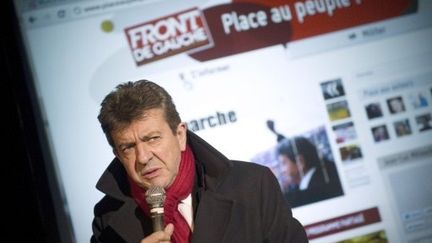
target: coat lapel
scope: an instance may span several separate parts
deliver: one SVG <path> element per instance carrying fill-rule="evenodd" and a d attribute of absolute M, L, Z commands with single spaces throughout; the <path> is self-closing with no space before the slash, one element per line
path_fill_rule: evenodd
<path fill-rule="evenodd" d="M 230 234 L 233 233 L 231 225 L 233 224 L 232 213 L 236 206 L 234 201 L 211 191 L 205 191 L 202 195 L 195 220 L 195 227 L 192 236 L 192 243 L 200 243 L 204 242 L 208 243 L 217 242 L 224 242 L 226 238 L 230 238 Z"/>

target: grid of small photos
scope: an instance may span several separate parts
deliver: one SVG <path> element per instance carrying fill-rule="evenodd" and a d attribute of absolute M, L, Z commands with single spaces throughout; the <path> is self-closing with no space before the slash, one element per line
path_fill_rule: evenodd
<path fill-rule="evenodd" d="M 379 100 L 368 103 L 364 107 L 367 118 L 371 123 L 370 127 L 371 137 L 375 143 L 379 143 L 391 140 L 392 139 L 399 139 L 403 137 L 411 136 L 417 133 L 422 133 L 428 131 L 432 131 L 432 88 L 429 87 L 429 90 L 425 89 L 412 90 L 404 93 L 394 94 L 390 96 L 384 97 L 384 100 Z"/>
<path fill-rule="evenodd" d="M 346 163 L 349 162 L 361 159 L 363 157 L 361 147 L 355 141 L 357 138 L 357 134 L 354 123 L 351 118 L 351 114 L 348 102 L 346 99 L 344 87 L 341 79 L 336 79 L 321 83 L 320 85 L 323 96 L 326 103 L 327 112 L 332 125 L 332 129 L 336 139 L 336 142 L 339 146 L 339 151 L 342 162 Z"/>

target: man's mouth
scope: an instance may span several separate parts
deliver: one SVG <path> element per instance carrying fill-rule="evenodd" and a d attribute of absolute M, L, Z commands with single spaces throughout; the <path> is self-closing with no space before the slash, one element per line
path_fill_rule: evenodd
<path fill-rule="evenodd" d="M 160 173 L 160 169 L 158 168 L 154 168 L 152 169 L 148 169 L 140 172 L 140 175 L 146 179 L 151 179 L 157 177 Z"/>

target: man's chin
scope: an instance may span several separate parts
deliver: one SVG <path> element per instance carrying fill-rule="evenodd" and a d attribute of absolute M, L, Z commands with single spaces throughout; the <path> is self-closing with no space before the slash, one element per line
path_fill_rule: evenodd
<path fill-rule="evenodd" d="M 151 180 L 150 179 L 149 183 L 151 187 L 161 187 L 165 189 L 167 186 L 167 184 L 165 180 L 162 179 L 164 178 L 155 178 Z"/>

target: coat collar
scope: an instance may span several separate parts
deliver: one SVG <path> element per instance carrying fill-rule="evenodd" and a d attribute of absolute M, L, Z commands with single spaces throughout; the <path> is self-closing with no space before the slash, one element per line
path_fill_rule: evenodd
<path fill-rule="evenodd" d="M 189 130 L 187 134 L 187 139 L 188 143 L 193 151 L 196 162 L 204 168 L 205 179 L 206 183 L 206 189 L 212 190 L 216 190 L 220 183 L 223 182 L 224 178 L 230 167 L 232 167 L 232 163 L 229 159 L 201 138 Z"/>
<path fill-rule="evenodd" d="M 234 233 L 235 226 L 233 226 L 233 212 L 237 208 L 237 204 L 231 199 L 220 193 L 219 187 L 225 180 L 232 166 L 232 162 L 221 153 L 201 138 L 188 130 L 188 142 L 194 153 L 197 165 L 201 165 L 203 169 L 203 173 L 196 173 L 199 175 L 204 175 L 204 187 L 200 199 L 194 220 L 195 226 L 191 242 L 194 243 L 207 242 L 205 243 L 221 242 L 226 241 L 223 239 L 230 239 L 229 235 Z"/>
<path fill-rule="evenodd" d="M 130 189 L 126 171 L 120 161 L 115 157 L 108 167 L 104 172 L 96 184 L 96 188 L 107 195 L 121 201 L 124 201 L 131 197 Z"/>
<path fill-rule="evenodd" d="M 110 164 L 101 177 L 96 185 L 96 188 L 107 195 L 119 201 L 122 205 L 112 215 L 108 223 L 109 226 L 117 232 L 117 234 L 127 242 L 140 242 L 143 235 L 148 235 L 151 231 L 144 232 L 144 229 L 151 229 L 152 225 L 151 219 L 144 214 L 131 196 L 127 174 L 123 166 L 119 160 L 115 158 Z"/>

